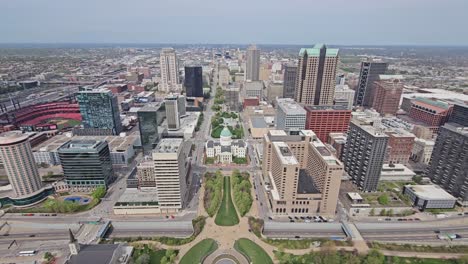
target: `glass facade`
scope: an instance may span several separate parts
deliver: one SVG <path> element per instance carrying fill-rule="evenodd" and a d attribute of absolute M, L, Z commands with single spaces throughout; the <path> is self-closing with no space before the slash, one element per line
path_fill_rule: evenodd
<path fill-rule="evenodd" d="M 74 186 L 87 187 L 105 186 L 106 187 L 113 181 L 114 177 L 108 144 L 106 141 L 82 140 L 73 140 L 66 143 L 58 150 L 61 163 L 64 173 L 65 181 L 73 188 Z"/>
<path fill-rule="evenodd" d="M 110 91 L 103 89 L 95 90 L 81 91 L 77 94 L 77 98 L 79 105 L 82 118 L 82 123 L 85 129 L 108 129 L 112 130 L 112 134 L 117 135 L 122 131 L 122 126 L 118 106 L 117 97 Z"/>
<path fill-rule="evenodd" d="M 186 92 L 187 97 L 203 97 L 203 84 L 202 67 L 200 66 L 185 66 L 185 79 L 184 84 Z"/>
<path fill-rule="evenodd" d="M 150 151 L 156 146 L 158 139 L 158 116 L 160 115 L 159 110 L 159 105 L 157 106 L 146 106 L 142 108 L 137 112 L 139 125 L 140 136 L 142 145 L 145 152 Z"/>

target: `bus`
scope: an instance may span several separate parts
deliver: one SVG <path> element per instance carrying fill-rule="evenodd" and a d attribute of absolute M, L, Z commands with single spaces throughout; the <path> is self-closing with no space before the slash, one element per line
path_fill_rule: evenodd
<path fill-rule="evenodd" d="M 20 256 L 32 256 L 36 255 L 37 251 L 35 250 L 30 250 L 26 251 L 21 251 L 17 254 Z"/>

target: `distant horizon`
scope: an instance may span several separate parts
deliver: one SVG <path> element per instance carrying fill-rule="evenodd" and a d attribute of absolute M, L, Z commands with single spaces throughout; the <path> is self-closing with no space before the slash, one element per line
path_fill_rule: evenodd
<path fill-rule="evenodd" d="M 202 43 L 162 42 L 0 42 L 0 46 L 27 45 L 34 46 L 47 45 L 51 46 L 70 45 L 134 45 L 138 46 L 145 45 L 151 45 L 160 46 L 164 45 L 171 46 L 171 45 L 175 46 L 196 45 L 200 46 L 207 45 L 222 45 L 245 46 L 253 45 L 262 46 L 290 46 L 307 47 L 312 46 L 317 43 L 322 43 L 327 46 L 334 47 L 364 47 L 368 48 L 373 47 L 441 47 L 468 48 L 468 44 L 333 44 L 320 42 L 305 44 L 298 44 L 276 43 Z"/>

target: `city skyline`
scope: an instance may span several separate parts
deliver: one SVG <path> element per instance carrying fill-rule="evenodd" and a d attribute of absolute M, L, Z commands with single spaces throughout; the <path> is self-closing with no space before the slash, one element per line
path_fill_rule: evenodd
<path fill-rule="evenodd" d="M 315 3 L 299 0 L 286 4 L 279 1 L 263 1 L 249 2 L 242 0 L 233 5 L 227 6 L 211 0 L 193 3 L 186 0 L 157 3 L 145 0 L 117 3 L 106 0 L 97 2 L 83 1 L 76 3 L 65 3 L 57 0 L 35 1 L 25 0 L 0 3 L 0 23 L 9 26 L 0 28 L 0 34 L 8 37 L 2 38 L 1 43 L 180 43 L 252 43 L 275 44 L 297 44 L 319 42 L 348 45 L 468 45 L 468 35 L 459 33 L 464 31 L 462 19 L 468 3 L 460 0 L 450 1 L 450 5 L 440 0 L 406 2 L 401 0 L 386 3 L 363 0 L 353 4 L 340 0 L 336 0 L 325 3 Z M 224 21 L 219 27 L 209 27 L 215 21 Z M 130 13 L 126 11 L 142 6 L 140 12 Z M 183 31 L 188 24 L 193 30 Z M 119 14 L 125 14 L 125 19 L 119 19 Z M 326 26 L 321 27 L 316 26 L 326 22 Z M 17 20 L 18 16 L 27 19 Z M 311 16 L 312 9 L 316 12 Z M 437 16 L 427 15 L 437 13 Z M 186 8 L 175 8 L 182 6 Z"/>

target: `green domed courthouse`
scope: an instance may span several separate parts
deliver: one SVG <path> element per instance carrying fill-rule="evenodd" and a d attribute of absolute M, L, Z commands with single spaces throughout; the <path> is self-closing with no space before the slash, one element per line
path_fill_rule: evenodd
<path fill-rule="evenodd" d="M 216 163 L 229 164 L 233 162 L 233 158 L 246 158 L 247 148 L 246 143 L 242 140 L 232 140 L 232 134 L 228 127 L 224 126 L 223 130 L 221 132 L 219 141 L 212 140 L 208 140 L 205 145 L 206 157 L 215 159 Z"/>

